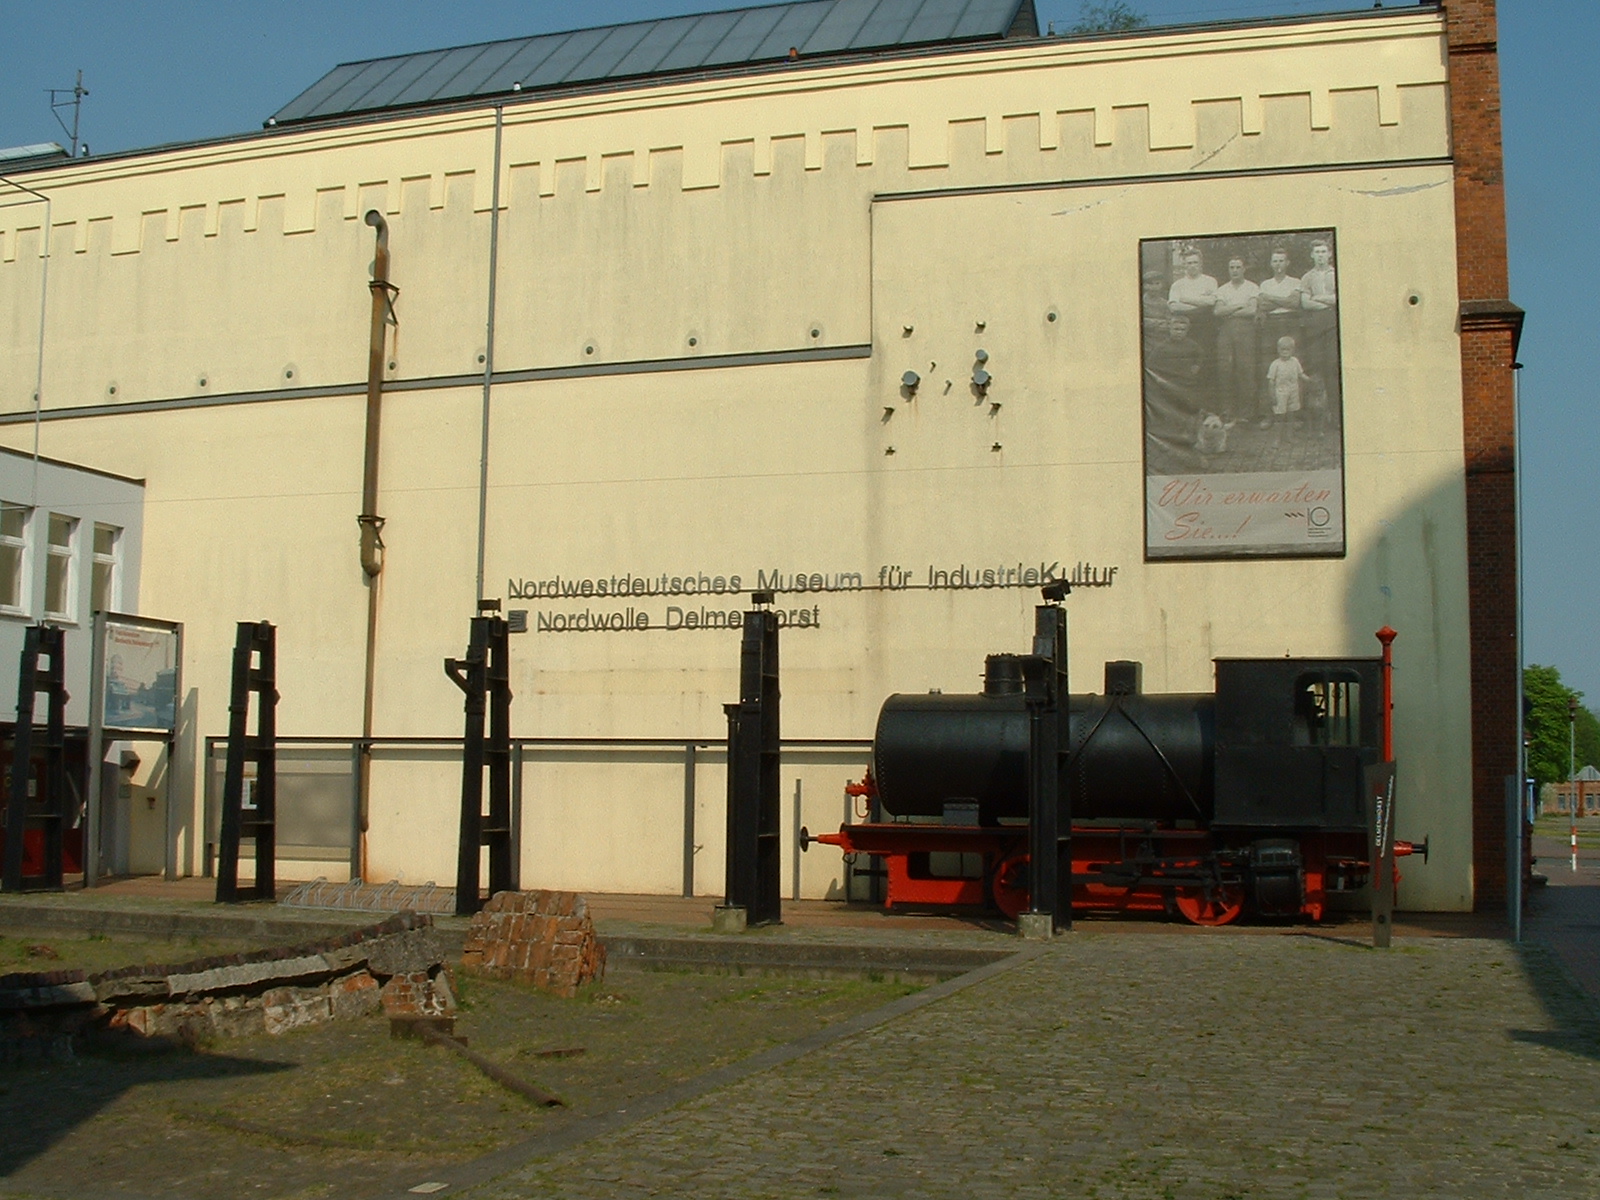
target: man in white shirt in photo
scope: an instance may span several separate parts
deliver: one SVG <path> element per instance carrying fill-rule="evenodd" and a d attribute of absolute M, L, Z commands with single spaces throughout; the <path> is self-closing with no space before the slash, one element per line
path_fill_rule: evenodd
<path fill-rule="evenodd" d="M 1229 279 L 1216 289 L 1213 313 L 1217 326 L 1216 353 L 1216 402 L 1226 422 L 1237 416 L 1254 419 L 1259 415 L 1261 391 L 1257 386 L 1256 320 L 1259 292 L 1259 286 L 1246 278 L 1244 259 L 1235 255 L 1228 262 Z"/>
<path fill-rule="evenodd" d="M 1316 379 L 1324 390 L 1331 416 L 1337 416 L 1339 397 L 1339 380 L 1336 279 L 1330 242 L 1320 239 L 1312 242 L 1310 249 L 1313 265 L 1302 277 L 1302 304 L 1303 356 L 1307 372 Z"/>
<path fill-rule="evenodd" d="M 1183 255 L 1183 273 L 1172 284 L 1169 290 L 1169 307 L 1172 314 L 1188 316 L 1192 324 L 1196 315 L 1210 316 L 1214 308 L 1218 285 L 1216 279 L 1202 272 L 1202 255 L 1196 250 L 1190 250 Z"/>

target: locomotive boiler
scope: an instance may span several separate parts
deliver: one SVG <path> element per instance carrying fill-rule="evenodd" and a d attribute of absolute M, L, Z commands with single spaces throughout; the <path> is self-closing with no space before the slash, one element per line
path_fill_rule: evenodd
<path fill-rule="evenodd" d="M 1241 915 L 1320 920 L 1332 894 L 1363 888 L 1371 874 L 1366 773 L 1385 756 L 1387 677 L 1380 658 L 1218 658 L 1212 693 L 1146 694 L 1138 662 L 1105 663 L 1103 692 L 1067 695 L 1055 788 L 1070 861 L 1072 910 L 1165 913 L 1204 925 L 1222 925 Z M 867 821 L 804 838 L 882 860 L 886 908 L 986 906 L 1013 917 L 1029 907 L 1029 655 L 989 655 L 980 693 L 891 695 L 880 710 L 869 773 L 846 791 L 859 798 Z M 1425 853 L 1427 847 L 1398 842 L 1395 854 Z"/>

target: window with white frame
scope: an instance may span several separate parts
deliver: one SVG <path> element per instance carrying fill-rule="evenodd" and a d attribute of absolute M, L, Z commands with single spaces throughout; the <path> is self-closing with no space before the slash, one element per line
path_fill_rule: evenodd
<path fill-rule="evenodd" d="M 48 520 L 46 555 L 45 598 L 45 617 L 68 621 L 75 620 L 75 599 L 76 583 L 74 565 L 78 520 L 63 514 L 51 513 Z"/>
<path fill-rule="evenodd" d="M 28 507 L 0 500 L 0 611 L 15 613 L 26 613 L 28 592 L 28 533 L 31 511 Z"/>
<path fill-rule="evenodd" d="M 121 583 L 120 560 L 121 528 L 95 523 L 93 532 L 91 598 L 92 611 L 118 611 L 121 603 L 120 591 Z"/>

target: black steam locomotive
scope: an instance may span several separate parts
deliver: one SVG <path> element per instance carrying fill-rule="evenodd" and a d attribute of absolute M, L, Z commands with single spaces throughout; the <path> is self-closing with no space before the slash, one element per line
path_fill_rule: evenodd
<path fill-rule="evenodd" d="M 1214 693 L 1144 694 L 1139 662 L 1107 662 L 1103 693 L 1068 696 L 1056 785 L 1074 911 L 1166 912 L 1203 925 L 1225 924 L 1246 911 L 1258 916 L 1322 918 L 1330 893 L 1355 891 L 1367 884 L 1371 870 L 1368 771 L 1388 755 L 1388 675 L 1382 659 L 1216 659 Z M 986 905 L 1013 917 L 1029 907 L 1029 656 L 999 654 L 987 659 L 982 693 L 890 695 L 880 711 L 869 774 L 846 790 L 862 799 L 869 820 L 811 839 L 880 860 L 884 904 L 891 909 Z M 1397 856 L 1427 849 L 1397 842 Z"/>

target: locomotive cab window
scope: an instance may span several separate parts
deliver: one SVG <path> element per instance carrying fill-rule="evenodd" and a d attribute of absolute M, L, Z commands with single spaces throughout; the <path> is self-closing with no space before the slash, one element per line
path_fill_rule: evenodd
<path fill-rule="evenodd" d="M 1352 671 L 1325 671 L 1302 674 L 1296 679 L 1293 710 L 1293 740 L 1295 745 L 1340 746 L 1357 746 L 1361 745 L 1360 686 L 1359 677 Z"/>

